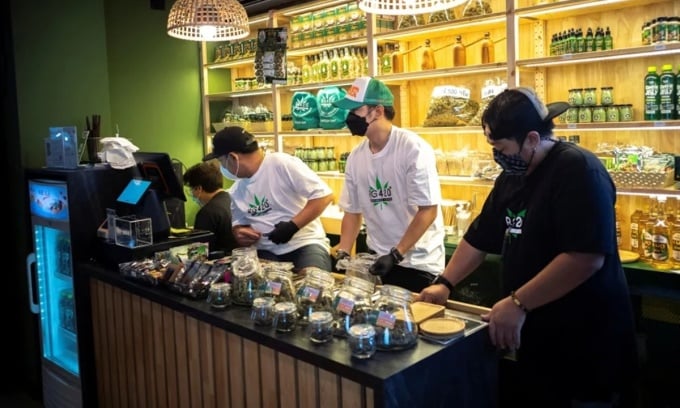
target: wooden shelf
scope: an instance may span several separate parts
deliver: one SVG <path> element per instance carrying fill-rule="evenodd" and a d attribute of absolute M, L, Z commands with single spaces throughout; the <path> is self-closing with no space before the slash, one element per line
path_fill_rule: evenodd
<path fill-rule="evenodd" d="M 553 20 L 600 12 L 610 11 L 635 6 L 641 6 L 645 5 L 665 2 L 665 0 L 567 0 L 563 0 L 549 3 L 526 7 L 517 8 L 515 13 L 518 17 L 528 19 Z"/>
<path fill-rule="evenodd" d="M 423 41 L 429 38 L 448 35 L 452 36 L 455 32 L 456 35 L 485 30 L 499 29 L 505 27 L 507 17 L 505 11 L 473 17 L 467 17 L 446 22 L 428 24 L 423 26 L 413 27 L 405 29 L 388 31 L 374 34 L 373 38 L 380 43 L 382 42 L 399 40 L 402 41 Z"/>
<path fill-rule="evenodd" d="M 680 43 L 668 43 L 666 44 L 657 44 L 653 45 L 629 48 L 568 54 L 540 58 L 522 59 L 516 61 L 517 66 L 521 68 L 537 68 L 575 64 L 588 64 L 586 63 L 598 64 L 607 61 L 626 59 L 646 58 L 667 55 L 680 55 Z"/>
<path fill-rule="evenodd" d="M 663 131 L 676 130 L 680 130 L 680 120 L 670 120 L 666 121 L 642 121 L 620 122 L 577 123 L 565 124 L 556 124 L 555 131 L 569 131 L 573 130 L 586 131 L 619 131 L 623 130 L 630 131 L 643 130 L 647 131 L 652 130 Z"/>
<path fill-rule="evenodd" d="M 508 69 L 506 62 L 495 63 L 445 68 L 405 73 L 381 75 L 375 77 L 388 84 L 398 84 L 409 81 L 442 77 L 448 77 L 474 74 L 475 75 L 504 72 Z"/>

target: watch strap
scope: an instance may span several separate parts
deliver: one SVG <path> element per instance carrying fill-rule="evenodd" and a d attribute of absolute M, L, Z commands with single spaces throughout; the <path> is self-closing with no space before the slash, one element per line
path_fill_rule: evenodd
<path fill-rule="evenodd" d="M 437 276 L 433 282 L 433 284 L 442 284 L 449 289 L 450 292 L 453 292 L 454 286 L 454 285 L 440 274 L 440 275 Z"/>

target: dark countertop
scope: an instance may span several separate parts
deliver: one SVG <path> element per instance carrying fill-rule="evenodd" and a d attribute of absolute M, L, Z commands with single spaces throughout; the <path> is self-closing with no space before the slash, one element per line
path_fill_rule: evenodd
<path fill-rule="evenodd" d="M 273 329 L 254 326 L 250 319 L 250 308 L 236 305 L 232 305 L 223 311 L 215 311 L 203 300 L 194 300 L 172 292 L 162 287 L 152 287 L 126 279 L 111 269 L 91 263 L 82 263 L 78 268 L 86 275 L 110 284 L 245 338 L 375 389 L 377 401 L 383 406 L 432 406 L 491 407 L 495 405 L 497 372 L 497 353 L 490 343 L 486 327 L 459 339 L 448 346 L 433 344 L 421 339 L 413 348 L 397 351 L 379 351 L 369 360 L 359 360 L 351 358 L 346 342 L 343 338 L 335 338 L 330 342 L 321 345 L 310 342 L 301 327 L 293 333 L 280 334 Z"/>

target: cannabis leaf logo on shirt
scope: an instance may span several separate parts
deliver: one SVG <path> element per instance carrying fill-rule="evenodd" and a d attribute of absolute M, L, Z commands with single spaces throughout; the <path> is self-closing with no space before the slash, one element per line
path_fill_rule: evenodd
<path fill-rule="evenodd" d="M 521 235 L 523 223 L 526 216 L 527 211 L 528 210 L 524 209 L 516 213 L 509 209 L 505 209 L 507 214 L 505 218 L 507 229 L 507 233 L 511 235 L 513 238 L 517 238 L 518 235 Z"/>
<path fill-rule="evenodd" d="M 392 199 L 392 188 L 388 182 L 381 183 L 378 177 L 376 177 L 375 182 L 375 186 L 369 186 L 369 194 L 370 200 L 374 206 L 379 206 L 380 210 L 385 206 L 387 206 Z"/>
<path fill-rule="evenodd" d="M 265 197 L 258 198 L 256 194 L 254 196 L 253 203 L 249 203 L 248 213 L 252 216 L 258 216 L 263 215 L 271 211 L 271 207 L 268 199 Z"/>

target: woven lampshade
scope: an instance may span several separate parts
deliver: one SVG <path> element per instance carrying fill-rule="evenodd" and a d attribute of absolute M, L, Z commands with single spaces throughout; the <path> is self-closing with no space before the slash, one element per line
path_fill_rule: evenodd
<path fill-rule="evenodd" d="M 247 13 L 244 7 L 236 0 L 177 0 L 172 7 L 168 16 L 167 29 L 168 35 L 181 39 L 199 41 L 223 41 L 234 40 L 246 37 L 250 32 Z"/>
<path fill-rule="evenodd" d="M 466 2 L 468 0 L 359 0 L 358 5 L 360 9 L 373 14 L 394 15 L 412 15 L 440 11 L 456 7 Z"/>

